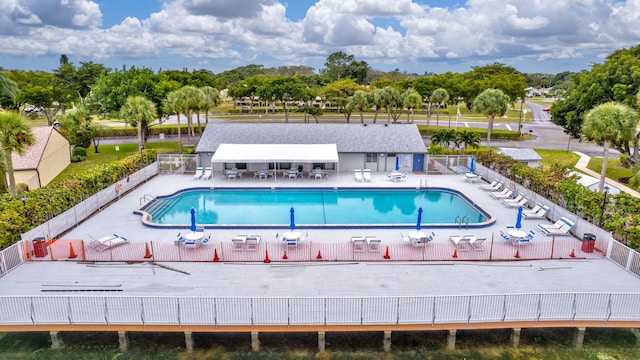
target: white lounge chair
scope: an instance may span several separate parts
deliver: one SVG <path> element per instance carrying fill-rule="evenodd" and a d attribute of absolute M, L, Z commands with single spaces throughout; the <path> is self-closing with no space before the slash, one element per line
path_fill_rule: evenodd
<path fill-rule="evenodd" d="M 486 191 L 498 191 L 503 186 L 501 182 L 494 180 L 491 184 L 481 185 L 480 184 L 480 188 Z"/>
<path fill-rule="evenodd" d="M 546 213 L 548 212 L 549 208 L 548 206 L 542 206 L 542 207 L 535 212 L 536 213 L 524 212 L 523 210 L 523 219 L 541 219 L 545 218 Z"/>
<path fill-rule="evenodd" d="M 371 174 L 371 170 L 369 169 L 363 169 L 362 171 L 362 175 L 365 182 L 371 182 L 372 180 Z"/>
<path fill-rule="evenodd" d="M 490 195 L 495 198 L 498 199 L 502 199 L 510 197 L 513 193 L 513 190 L 512 190 L 508 188 L 504 188 L 502 191 L 498 192 L 491 192 Z"/>
<path fill-rule="evenodd" d="M 519 195 L 514 198 L 510 198 L 502 199 L 503 204 L 504 203 L 508 203 L 519 202 L 525 196 L 522 194 L 517 194 Z"/>
<path fill-rule="evenodd" d="M 533 208 L 529 209 L 524 209 L 523 212 L 523 216 L 528 215 L 533 215 L 537 213 L 542 207 L 542 205 L 538 203 Z"/>
<path fill-rule="evenodd" d="M 543 225 L 541 224 L 537 225 L 537 229 L 545 236 L 552 236 L 556 235 L 561 236 L 565 235 L 567 236 L 571 235 L 569 232 L 571 228 L 576 224 L 566 217 L 563 217 L 551 225 Z"/>
<path fill-rule="evenodd" d="M 380 252 L 380 246 L 381 240 L 374 236 L 365 236 L 365 240 L 367 244 L 369 252 Z"/>
<path fill-rule="evenodd" d="M 203 176 L 203 172 L 204 168 L 202 167 L 196 167 L 196 171 L 193 177 L 194 180 L 198 180 L 199 179 Z"/>
<path fill-rule="evenodd" d="M 354 171 L 354 175 L 356 182 L 365 182 L 365 180 L 363 176 L 362 171 L 361 169 L 355 169 Z"/>
<path fill-rule="evenodd" d="M 211 179 L 212 175 L 212 167 L 207 167 L 204 169 L 204 173 L 203 173 L 201 178 L 204 180 L 206 180 Z"/>
<path fill-rule="evenodd" d="M 505 202 L 505 205 L 509 207 L 516 208 L 526 205 L 526 204 L 528 201 L 528 199 L 524 197 L 517 202 Z"/>
<path fill-rule="evenodd" d="M 366 242 L 365 238 L 358 236 L 354 236 L 350 239 L 352 240 L 353 249 L 354 253 L 360 253 L 365 252 L 365 246 Z"/>

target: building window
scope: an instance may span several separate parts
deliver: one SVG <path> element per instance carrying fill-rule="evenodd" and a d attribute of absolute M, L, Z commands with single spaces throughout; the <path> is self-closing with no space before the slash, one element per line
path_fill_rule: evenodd
<path fill-rule="evenodd" d="M 366 156 L 366 162 L 368 163 L 372 163 L 377 162 L 378 158 L 378 154 L 376 153 L 367 153 Z"/>

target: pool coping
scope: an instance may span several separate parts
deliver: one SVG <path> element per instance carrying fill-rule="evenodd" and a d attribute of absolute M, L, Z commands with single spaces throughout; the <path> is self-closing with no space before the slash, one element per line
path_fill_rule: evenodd
<path fill-rule="evenodd" d="M 464 225 L 465 229 L 485 228 L 496 224 L 496 217 L 460 190 L 443 187 L 379 187 L 373 188 L 351 187 L 316 187 L 312 188 L 306 187 L 214 187 L 193 187 L 180 189 L 170 194 L 157 196 L 133 211 L 133 214 L 141 216 L 142 224 L 146 227 L 157 229 L 180 229 L 189 228 L 191 224 L 163 224 L 153 223 L 151 214 L 145 211 L 150 206 L 158 199 L 170 198 L 186 192 L 209 190 L 231 191 L 246 190 L 303 190 L 307 191 L 311 189 L 319 191 L 325 190 L 364 191 L 403 191 L 412 190 L 416 191 L 437 190 L 453 193 L 457 195 L 470 206 L 471 206 L 488 220 L 483 222 Z M 304 224 L 296 225 L 296 229 L 405 229 L 409 227 L 415 227 L 414 223 L 406 224 L 401 224 Z M 285 224 L 197 224 L 206 229 L 280 229 L 289 226 Z M 450 224 L 426 224 L 421 227 L 427 229 L 451 229 L 460 228 L 462 225 L 457 223 Z"/>

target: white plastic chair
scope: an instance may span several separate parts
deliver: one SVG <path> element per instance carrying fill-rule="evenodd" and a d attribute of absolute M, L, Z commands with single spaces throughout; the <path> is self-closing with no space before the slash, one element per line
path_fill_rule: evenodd
<path fill-rule="evenodd" d="M 193 179 L 196 180 L 200 179 L 203 175 L 203 167 L 197 167 L 196 170 L 195 175 L 194 173 Z"/>

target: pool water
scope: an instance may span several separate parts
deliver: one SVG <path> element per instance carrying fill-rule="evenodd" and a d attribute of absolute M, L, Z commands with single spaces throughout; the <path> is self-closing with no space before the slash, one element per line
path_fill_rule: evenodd
<path fill-rule="evenodd" d="M 453 190 L 441 188 L 434 188 L 421 190 L 409 189 L 276 189 L 246 189 L 186 190 L 170 196 L 160 197 L 135 213 L 150 215 L 144 218 L 147 225 L 159 227 L 184 227 L 190 224 L 190 211 L 193 207 L 196 212 L 196 222 L 210 227 L 288 226 L 290 222 L 290 208 L 294 208 L 295 224 L 299 227 L 398 227 L 415 226 L 419 208 L 423 209 L 422 226 L 457 226 L 460 220 L 472 227 L 489 226 L 490 215 L 460 193 Z"/>

